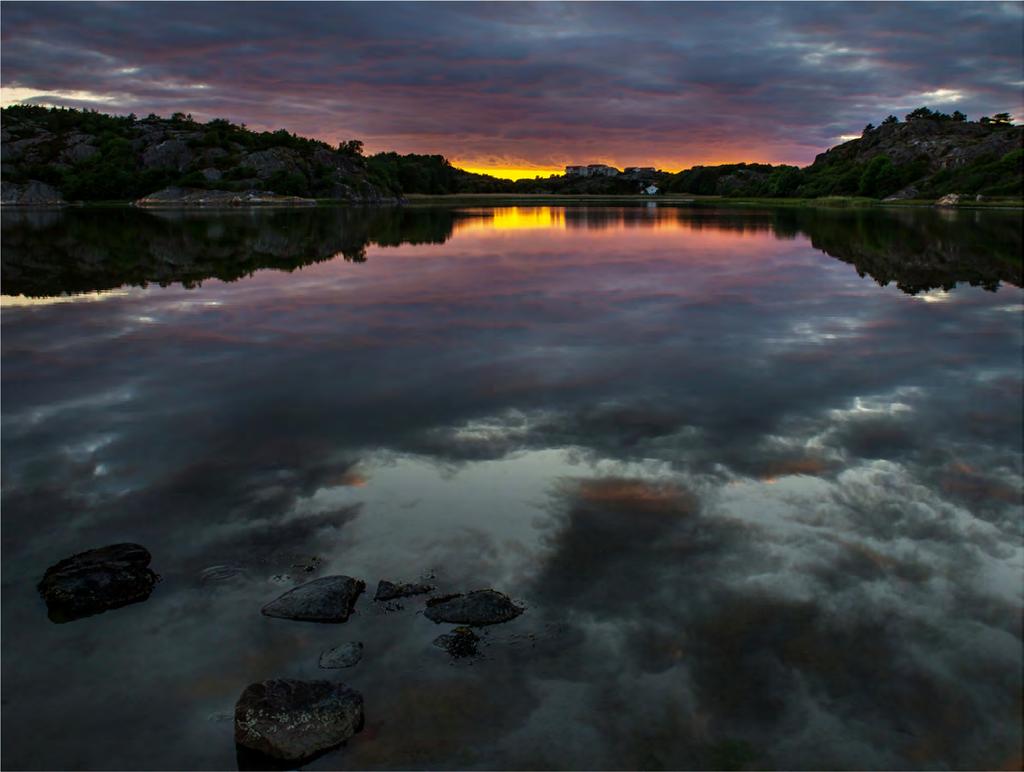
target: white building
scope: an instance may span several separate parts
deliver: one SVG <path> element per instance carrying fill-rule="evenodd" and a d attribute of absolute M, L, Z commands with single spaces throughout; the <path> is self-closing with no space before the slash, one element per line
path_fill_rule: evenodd
<path fill-rule="evenodd" d="M 565 167 L 565 176 L 572 176 L 589 177 L 596 176 L 616 176 L 621 173 L 617 168 L 602 164 L 591 164 L 589 165 L 573 165 Z"/>
<path fill-rule="evenodd" d="M 642 189 L 643 193 L 647 195 L 656 195 L 660 189 L 656 185 L 652 184 Z"/>

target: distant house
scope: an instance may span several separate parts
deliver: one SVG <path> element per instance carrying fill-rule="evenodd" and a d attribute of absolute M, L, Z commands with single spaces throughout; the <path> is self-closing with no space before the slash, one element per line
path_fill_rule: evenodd
<path fill-rule="evenodd" d="M 656 185 L 652 184 L 643 188 L 642 192 L 647 195 L 655 195 L 659 192 L 659 188 Z"/>
<path fill-rule="evenodd" d="M 633 167 L 626 167 L 622 173 L 626 175 L 635 176 L 650 175 L 656 173 L 655 167 L 641 167 L 635 166 Z"/>
<path fill-rule="evenodd" d="M 571 176 L 587 177 L 598 176 L 616 176 L 620 174 L 619 169 L 603 164 L 591 164 L 586 166 L 580 165 L 565 166 L 565 176 Z"/>

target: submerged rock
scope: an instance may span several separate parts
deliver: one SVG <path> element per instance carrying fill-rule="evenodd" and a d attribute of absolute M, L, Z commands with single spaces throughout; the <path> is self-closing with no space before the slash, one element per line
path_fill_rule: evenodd
<path fill-rule="evenodd" d="M 433 585 L 418 583 L 404 583 L 398 584 L 385 580 L 381 580 L 378 585 L 374 600 L 377 601 L 390 601 L 398 598 L 428 593 L 434 589 Z"/>
<path fill-rule="evenodd" d="M 58 622 L 65 622 L 145 600 L 151 593 L 159 577 L 148 567 L 152 557 L 147 549 L 137 544 L 121 543 L 79 553 L 63 560 L 48 568 L 37 587 L 46 602 L 51 620 Z"/>
<path fill-rule="evenodd" d="M 345 668 L 354 666 L 361 660 L 363 651 L 363 644 L 359 642 L 349 642 L 327 650 L 321 653 L 319 660 L 319 667 L 325 669 Z"/>
<path fill-rule="evenodd" d="M 452 595 L 434 599 L 427 602 L 427 607 L 424 613 L 427 618 L 437 623 L 445 622 L 475 626 L 481 626 L 506 622 L 520 615 L 524 611 L 523 607 L 517 606 L 505 595 L 492 589 L 472 591 L 464 595 Z"/>
<path fill-rule="evenodd" d="M 434 645 L 444 649 L 454 658 L 462 658 L 476 656 L 478 652 L 478 645 L 481 638 L 468 627 L 457 627 L 450 633 L 440 635 L 433 641 Z"/>
<path fill-rule="evenodd" d="M 347 620 L 359 595 L 364 591 L 366 585 L 363 581 L 346 576 L 337 575 L 319 578 L 295 588 L 283 594 L 262 608 L 261 613 L 266 616 L 303 621 L 324 622 L 343 622 Z"/>
<path fill-rule="evenodd" d="M 309 681 L 286 679 L 274 679 L 248 685 L 236 703 L 234 715 L 235 742 L 239 745 L 270 757 L 288 761 L 300 761 L 341 744 L 360 730 L 363 719 L 363 699 L 360 693 L 341 683 L 321 680 Z"/>

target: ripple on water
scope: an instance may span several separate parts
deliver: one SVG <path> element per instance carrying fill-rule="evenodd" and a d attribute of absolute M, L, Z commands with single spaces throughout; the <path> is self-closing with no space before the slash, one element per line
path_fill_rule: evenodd
<path fill-rule="evenodd" d="M 244 581 L 248 576 L 245 570 L 238 566 L 228 565 L 216 565 L 205 568 L 199 574 L 200 581 L 205 586 Z"/>

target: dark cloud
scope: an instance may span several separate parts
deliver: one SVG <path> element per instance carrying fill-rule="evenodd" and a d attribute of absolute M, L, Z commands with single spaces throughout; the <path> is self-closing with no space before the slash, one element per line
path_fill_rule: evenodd
<path fill-rule="evenodd" d="M 6 3 L 4 7 L 3 86 L 61 95 L 55 101 L 139 113 L 185 111 L 204 117 L 222 116 L 266 128 L 282 127 L 332 140 L 358 135 L 374 149 L 443 153 L 468 163 L 534 163 L 551 166 L 588 158 L 631 164 L 654 161 L 670 169 L 702 161 L 747 160 L 809 162 L 816 152 L 893 111 L 900 115 L 919 105 L 974 114 L 1021 111 L 1022 11 L 1017 3 L 864 4 L 542 3 L 501 4 L 303 3 L 104 4 L 100 5 Z"/>

